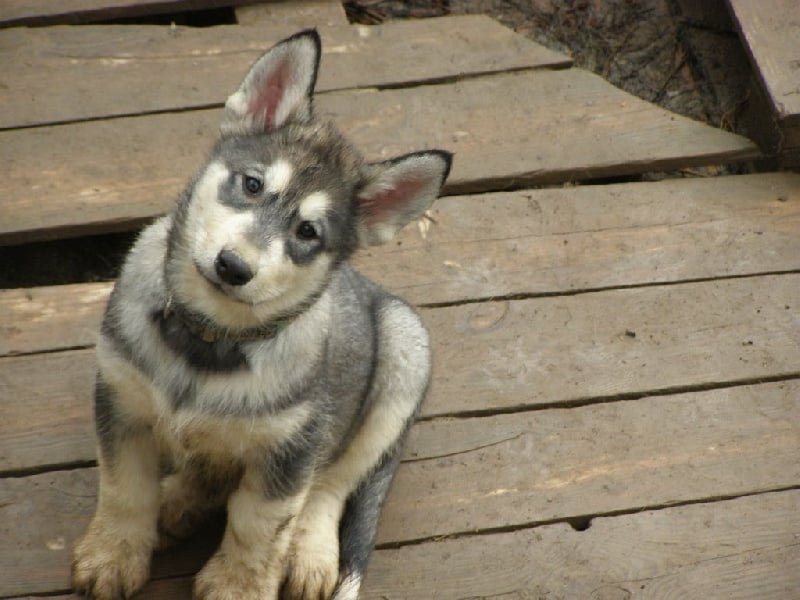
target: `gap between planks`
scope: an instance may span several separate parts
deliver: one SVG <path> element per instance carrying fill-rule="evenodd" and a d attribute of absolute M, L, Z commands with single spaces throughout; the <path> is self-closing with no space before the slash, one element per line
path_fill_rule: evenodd
<path fill-rule="evenodd" d="M 7 109 L 0 117 L 0 127 L 7 129 L 186 111 L 223 106 L 225 95 L 235 90 L 249 65 L 273 43 L 292 33 L 283 26 L 265 27 L 222 26 L 200 29 L 151 26 L 110 26 L 0 32 L 0 55 L 7 63 L 8 76 L 16 81 L 16 92 L 7 99 Z M 321 95 L 336 90 L 392 88 L 467 78 L 498 71 L 570 67 L 571 59 L 535 43 L 481 14 L 416 21 L 397 21 L 374 27 L 352 26 L 319 28 L 323 38 L 322 61 L 316 92 Z"/>
<path fill-rule="evenodd" d="M 318 112 L 332 118 L 370 160 L 379 160 L 427 147 L 447 148 L 457 154 L 445 193 L 452 194 L 677 168 L 749 159 L 759 155 L 756 147 L 747 140 L 670 113 L 616 89 L 594 74 L 573 69 L 504 74 L 412 89 L 365 92 L 333 92 L 319 97 Z M 200 111 L 14 131 L 0 132 L 0 158 L 9 169 L 0 193 L 14 200 L 0 205 L 0 244 L 72 236 L 138 224 L 171 208 L 175 196 L 200 161 L 217 128 L 217 111 Z M 35 163 L 43 165 L 35 188 L 28 165 Z M 85 150 L 77 155 L 66 150 L 77 145 Z"/>
<path fill-rule="evenodd" d="M 424 222 L 405 228 L 392 243 L 382 247 L 365 249 L 355 255 L 354 266 L 393 292 L 415 304 L 434 307 L 462 305 L 477 301 L 505 301 L 517 299 L 565 296 L 600 291 L 795 272 L 800 251 L 800 174 L 769 174 L 526 191 L 438 199 Z M 92 346 L 111 283 L 91 283 L 0 291 L 0 355 L 23 354 Z"/>
<path fill-rule="evenodd" d="M 783 275 L 595 293 L 590 295 L 462 306 L 424 311 L 423 316 L 432 334 L 436 370 L 429 396 L 422 410 L 422 417 L 523 413 L 536 406 L 557 407 L 603 403 L 695 390 L 732 388 L 763 381 L 780 382 L 796 379 L 800 355 L 796 299 L 800 275 Z M 1 420 L 9 425 L 3 435 L 6 452 L 0 465 L 4 470 L 18 472 L 41 465 L 94 459 L 94 449 L 91 434 L 91 399 L 95 367 L 94 352 L 83 350 L 0 359 L 0 390 L 9 400 L 0 406 Z M 687 315 L 685 306 L 694 307 Z"/>
<path fill-rule="evenodd" d="M 790 598 L 800 586 L 800 577 L 795 514 L 800 507 L 799 491 L 767 494 L 706 505 L 668 508 L 662 511 L 600 519 L 587 531 L 577 532 L 559 523 L 535 529 L 470 538 L 446 539 L 417 546 L 374 552 L 362 593 L 361 600 L 393 600 L 412 599 L 463 600 L 468 597 L 549 598 L 661 599 L 665 597 L 706 598 L 710 600 L 739 600 L 757 598 Z M 143 600 L 173 600 L 191 597 L 190 577 L 153 580 L 139 597 Z M 57 600 L 73 600 L 75 596 L 58 596 Z"/>

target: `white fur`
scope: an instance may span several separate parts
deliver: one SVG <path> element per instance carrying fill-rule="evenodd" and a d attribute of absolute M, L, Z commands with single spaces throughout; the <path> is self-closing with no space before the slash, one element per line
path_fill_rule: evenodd
<path fill-rule="evenodd" d="M 359 229 L 360 242 L 362 246 L 383 244 L 393 238 L 396 233 L 409 222 L 422 216 L 438 195 L 446 164 L 441 157 L 435 154 L 421 154 L 410 156 L 397 162 L 375 165 L 375 174 L 372 180 L 359 194 L 359 200 L 367 209 L 367 215 Z M 381 199 L 388 192 L 408 183 L 418 183 L 417 190 L 409 191 L 402 201 L 395 200 L 391 203 L 385 203 Z M 379 219 L 369 216 L 369 209 L 372 205 L 376 207 Z"/>
<path fill-rule="evenodd" d="M 253 101 L 263 93 L 267 79 L 272 75 L 274 70 L 289 61 L 291 65 L 289 76 L 285 83 L 283 95 L 278 101 L 271 125 L 273 129 L 282 126 L 292 117 L 300 119 L 309 118 L 310 106 L 307 95 L 313 82 L 316 62 L 316 47 L 310 39 L 302 37 L 276 47 L 259 59 L 248 73 L 238 90 L 226 100 L 224 117 L 221 126 L 222 133 L 242 133 L 265 130 L 264 115 L 252 112 Z"/>
<path fill-rule="evenodd" d="M 341 516 L 343 505 L 339 498 L 315 485 L 298 519 L 287 571 L 287 586 L 295 597 L 328 598 L 334 591 L 339 575 L 339 547 L 338 526 Z"/>
<path fill-rule="evenodd" d="M 361 585 L 361 577 L 357 574 L 350 574 L 341 582 L 332 600 L 357 600 Z"/>
<path fill-rule="evenodd" d="M 247 239 L 247 234 L 254 226 L 254 217 L 251 211 L 238 211 L 219 203 L 219 185 L 230 177 L 230 172 L 221 162 L 214 162 L 209 165 L 196 184 L 189 207 L 185 228 L 193 233 L 189 241 L 192 260 L 200 266 L 206 276 L 216 280 L 214 263 L 220 251 L 226 249 L 234 252 L 251 265 L 259 252 Z"/>
<path fill-rule="evenodd" d="M 275 113 L 273 124 L 274 127 L 282 126 L 296 110 L 307 102 L 307 95 L 308 83 L 314 78 L 314 68 L 315 62 L 310 58 L 316 50 L 309 44 L 296 42 L 293 48 L 287 48 L 286 53 L 289 57 L 285 60 L 291 60 L 293 65 L 292 74 L 280 103 Z"/>
<path fill-rule="evenodd" d="M 228 500 L 228 522 L 224 538 L 219 549 L 197 576 L 195 582 L 195 597 L 204 600 L 277 600 L 283 575 L 283 565 L 293 530 L 293 519 L 302 504 L 305 494 L 301 493 L 281 500 L 265 500 L 262 485 L 262 476 L 258 469 L 248 468 L 244 474 L 239 486 Z"/>
<path fill-rule="evenodd" d="M 294 168 L 287 160 L 279 159 L 265 169 L 265 185 L 268 191 L 275 193 L 282 193 L 287 189 L 292 177 L 294 173 Z"/>
<path fill-rule="evenodd" d="M 281 237 L 272 238 L 266 248 L 259 248 L 249 241 L 247 233 L 253 228 L 253 217 L 250 211 L 236 211 L 219 203 L 218 196 L 219 184 L 231 175 L 223 164 L 216 162 L 209 165 L 196 184 L 188 211 L 185 227 L 193 232 L 179 264 L 175 291 L 179 301 L 212 318 L 220 326 L 235 329 L 254 327 L 295 306 L 316 291 L 316 287 L 328 269 L 330 260 L 327 255 L 321 255 L 313 264 L 299 267 L 293 263 L 285 253 L 285 240 Z M 214 264 L 217 256 L 224 249 L 231 250 L 245 260 L 254 272 L 254 278 L 243 286 L 227 286 L 216 277 Z M 288 162 L 279 160 L 265 170 L 268 185 L 275 189 L 288 184 L 294 170 Z M 312 207 L 321 203 L 320 197 L 313 199 Z"/>
<path fill-rule="evenodd" d="M 299 211 L 300 218 L 303 220 L 314 221 L 324 218 L 331 207 L 331 200 L 327 193 L 320 191 L 311 193 L 300 202 Z"/>

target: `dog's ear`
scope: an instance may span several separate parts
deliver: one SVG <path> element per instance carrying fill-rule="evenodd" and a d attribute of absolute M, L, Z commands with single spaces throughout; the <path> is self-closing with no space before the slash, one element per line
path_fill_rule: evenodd
<path fill-rule="evenodd" d="M 391 239 L 404 225 L 420 217 L 427 210 L 438 195 L 450 169 L 452 156 L 449 152 L 435 150 L 414 153 L 384 162 L 371 164 L 366 167 L 366 182 L 357 195 L 359 221 L 358 226 L 359 243 L 363 246 L 382 244 Z"/>
<path fill-rule="evenodd" d="M 267 132 L 278 128 L 291 121 L 306 121 L 312 116 L 312 96 L 316 80 L 321 48 L 320 37 L 316 30 L 310 29 L 296 34 L 278 43 L 255 62 L 237 91 L 227 98 L 221 128 L 222 135 Z"/>

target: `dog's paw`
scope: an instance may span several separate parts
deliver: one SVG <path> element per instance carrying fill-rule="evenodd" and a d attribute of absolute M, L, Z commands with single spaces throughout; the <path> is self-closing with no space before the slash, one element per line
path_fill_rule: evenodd
<path fill-rule="evenodd" d="M 276 584 L 270 582 L 265 569 L 260 566 L 249 566 L 240 561 L 232 560 L 223 551 L 218 551 L 196 576 L 194 584 L 194 600 L 277 600 L 278 592 Z"/>
<path fill-rule="evenodd" d="M 300 536 L 296 542 L 285 569 L 285 577 L 282 593 L 282 600 L 329 600 L 333 596 L 339 577 L 338 539 L 334 538 L 330 543 L 324 543 L 320 540 L 309 540 L 304 536 Z"/>
<path fill-rule="evenodd" d="M 72 582 L 75 590 L 94 600 L 115 600 L 121 597 L 128 598 L 141 588 L 148 581 L 151 550 L 150 544 L 144 541 L 136 541 L 126 540 L 102 531 L 95 527 L 90 527 L 89 531 L 76 545 L 73 552 L 72 573 Z"/>

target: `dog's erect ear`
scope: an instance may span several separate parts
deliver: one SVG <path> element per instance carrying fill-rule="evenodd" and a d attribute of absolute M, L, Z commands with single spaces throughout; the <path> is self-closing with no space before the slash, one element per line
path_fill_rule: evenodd
<path fill-rule="evenodd" d="M 404 225 L 422 216 L 438 195 L 450 169 L 452 155 L 447 152 L 435 150 L 415 153 L 385 162 L 367 165 L 367 182 L 357 195 L 359 220 L 358 227 L 359 241 L 362 246 L 377 245 L 390 240 Z"/>
<path fill-rule="evenodd" d="M 222 135 L 267 132 L 278 128 L 291 121 L 305 121 L 311 117 L 312 99 L 320 56 L 320 38 L 316 30 L 305 30 L 278 43 L 255 62 L 237 91 L 227 98 L 221 128 Z"/>

